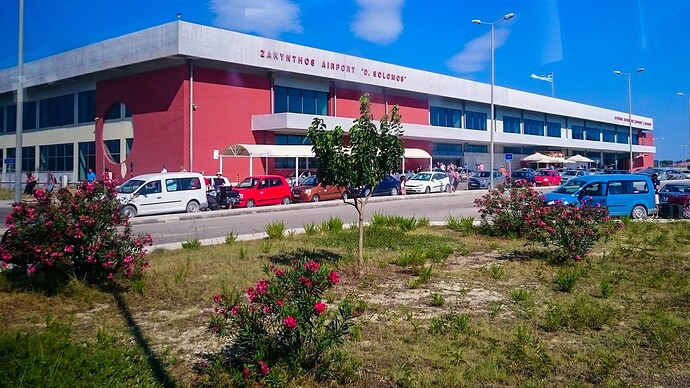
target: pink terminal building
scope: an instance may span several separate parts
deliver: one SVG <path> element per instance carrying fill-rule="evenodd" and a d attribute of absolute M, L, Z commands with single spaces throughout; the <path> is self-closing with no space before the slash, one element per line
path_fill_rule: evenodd
<path fill-rule="evenodd" d="M 3 181 L 12 180 L 14 168 L 44 172 L 51 171 L 72 181 L 84 179 L 89 168 L 98 173 L 109 167 L 119 181 L 143 173 L 181 170 L 202 171 L 211 176 L 220 170 L 232 180 L 241 179 L 251 172 L 287 174 L 314 161 L 281 152 L 279 146 L 308 144 L 306 132 L 314 117 L 322 117 L 329 129 L 339 125 L 348 130 L 359 113 L 359 97 L 369 92 L 375 119 L 397 104 L 402 116 L 405 147 L 424 150 L 436 161 L 474 168 L 479 163 L 490 164 L 490 84 L 473 81 L 181 21 L 176 21 L 30 62 L 24 65 L 25 97 L 23 108 L 22 160 L 11 163 L 16 155 L 16 68 L 0 70 L 0 154 L 5 162 L 2 167 Z M 511 167 L 519 167 L 521 159 L 535 152 L 564 157 L 580 154 L 606 166 L 629 170 L 630 145 L 628 113 L 496 86 L 494 92 L 496 124 L 494 166 L 506 165 L 506 155 L 512 156 Z M 653 119 L 632 115 L 634 169 L 653 165 Z M 406 168 L 428 167 L 429 159 L 405 159 Z M 259 152 L 250 145 L 264 145 Z"/>

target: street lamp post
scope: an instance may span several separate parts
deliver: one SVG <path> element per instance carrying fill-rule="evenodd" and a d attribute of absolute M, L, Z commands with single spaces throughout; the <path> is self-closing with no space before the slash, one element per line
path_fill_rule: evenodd
<path fill-rule="evenodd" d="M 653 139 L 656 147 L 656 153 L 659 160 L 658 167 L 662 167 L 662 162 L 660 150 L 660 142 L 665 139 L 661 137 L 654 137 Z"/>
<path fill-rule="evenodd" d="M 23 143 L 22 145 L 23 117 L 24 85 L 23 58 L 23 42 L 24 38 L 23 34 L 24 16 L 24 0 L 19 0 L 19 15 L 18 38 L 18 64 L 17 68 L 18 74 L 17 88 L 16 129 L 15 162 L 15 202 L 21 202 L 21 185 L 22 177 L 21 175 L 23 166 L 22 161 L 23 157 L 22 153 Z M 27 170 L 31 170 L 30 166 Z"/>
<path fill-rule="evenodd" d="M 494 108 L 494 79 L 495 75 L 494 66 L 494 26 L 502 21 L 511 19 L 516 15 L 513 13 L 508 13 L 500 19 L 494 22 L 485 22 L 478 19 L 472 20 L 472 23 L 479 25 L 483 24 L 491 26 L 491 70 L 490 95 L 491 124 L 490 141 L 490 187 L 494 189 L 494 135 L 496 124 Z"/>
<path fill-rule="evenodd" d="M 690 144 L 690 94 L 681 92 L 678 92 L 677 95 L 685 97 L 688 97 L 688 126 L 689 130 L 688 134 L 689 136 L 688 141 L 689 143 L 687 144 Z"/>
<path fill-rule="evenodd" d="M 628 106 L 629 138 L 629 160 L 630 164 L 629 166 L 630 172 L 633 172 L 633 167 L 632 134 L 632 108 L 631 85 L 631 77 L 633 74 L 642 72 L 646 69 L 642 68 L 639 68 L 634 72 L 625 73 L 615 69 L 614 74 L 627 76 L 628 86 Z"/>

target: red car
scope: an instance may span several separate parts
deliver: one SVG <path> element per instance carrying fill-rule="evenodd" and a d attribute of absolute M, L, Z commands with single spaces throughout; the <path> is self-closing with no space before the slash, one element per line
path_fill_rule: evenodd
<path fill-rule="evenodd" d="M 242 181 L 228 193 L 229 201 L 233 207 L 245 207 L 250 208 L 256 206 L 279 204 L 287 204 L 291 203 L 292 195 L 291 189 L 284 177 L 276 175 L 258 175 L 247 177 Z"/>
<path fill-rule="evenodd" d="M 561 185 L 561 177 L 557 170 L 538 170 L 535 175 L 535 181 L 536 185 L 542 185 L 546 186 Z"/>

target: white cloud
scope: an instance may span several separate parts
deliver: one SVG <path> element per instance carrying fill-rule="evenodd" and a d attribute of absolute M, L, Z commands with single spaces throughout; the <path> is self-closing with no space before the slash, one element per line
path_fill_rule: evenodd
<path fill-rule="evenodd" d="M 302 28 L 300 22 L 300 10 L 297 4 L 289 0 L 211 0 L 210 5 L 211 10 L 216 13 L 215 26 L 241 32 L 252 32 L 265 37 L 276 38 L 282 33 L 287 32 L 302 33 Z"/>
<path fill-rule="evenodd" d="M 482 70 L 490 66 L 491 52 L 491 32 L 489 31 L 483 35 L 468 42 L 463 49 L 463 50 L 445 62 L 448 68 L 457 73 L 463 74 L 474 73 Z M 496 27 L 494 31 L 494 49 L 501 47 L 507 40 L 510 34 L 510 30 L 506 28 L 500 28 Z"/>
<path fill-rule="evenodd" d="M 355 36 L 366 41 L 383 45 L 391 43 L 396 40 L 403 30 L 402 15 L 402 9 L 404 4 L 404 0 L 356 0 L 359 9 L 350 27 Z"/>

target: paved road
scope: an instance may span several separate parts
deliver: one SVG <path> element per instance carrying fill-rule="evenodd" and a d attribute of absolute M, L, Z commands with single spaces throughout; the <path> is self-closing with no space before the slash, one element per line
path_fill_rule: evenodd
<path fill-rule="evenodd" d="M 318 224 L 332 216 L 341 218 L 345 223 L 357 223 L 357 213 L 353 206 L 347 205 L 340 201 L 329 201 L 316 204 L 293 204 L 285 206 L 277 205 L 251 209 L 238 209 L 209 211 L 194 215 L 183 214 L 133 218 L 133 231 L 151 234 L 156 245 L 183 242 L 195 238 L 202 240 L 218 239 L 222 242 L 229 232 L 239 235 L 262 233 L 266 225 L 275 221 L 283 221 L 287 229 L 301 228 L 306 224 L 314 223 Z M 479 211 L 474 205 L 474 199 L 486 193 L 482 191 L 461 192 L 446 194 L 415 195 L 373 198 L 365 208 L 365 217 L 368 221 L 375 212 L 401 215 L 407 217 L 425 217 L 433 221 L 444 221 L 449 214 L 458 217 L 476 217 Z"/>

